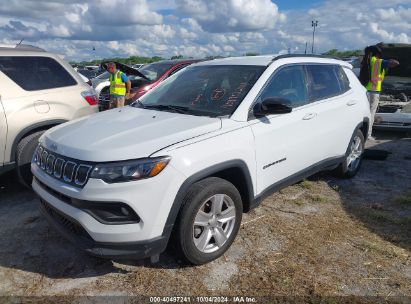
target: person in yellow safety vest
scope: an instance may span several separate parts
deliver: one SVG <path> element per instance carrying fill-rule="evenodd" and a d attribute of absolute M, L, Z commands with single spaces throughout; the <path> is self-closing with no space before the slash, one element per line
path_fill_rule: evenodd
<path fill-rule="evenodd" d="M 386 60 L 381 58 L 382 56 L 382 49 L 379 47 L 383 44 L 379 44 L 368 48 L 369 53 L 364 55 L 369 57 L 365 59 L 369 62 L 369 69 L 370 77 L 366 87 L 370 104 L 371 116 L 371 120 L 369 125 L 368 136 L 367 138 L 373 140 L 372 133 L 372 127 L 374 122 L 374 118 L 378 107 L 380 96 L 382 83 L 388 68 L 393 68 L 399 65 L 399 61 L 392 59 Z"/>
<path fill-rule="evenodd" d="M 109 109 L 117 108 L 119 107 L 123 107 L 127 96 L 130 95 L 131 83 L 126 74 L 122 72 L 117 70 L 115 63 L 111 62 L 107 64 L 107 70 L 110 74 L 109 78 L 110 84 L 110 98 Z"/>

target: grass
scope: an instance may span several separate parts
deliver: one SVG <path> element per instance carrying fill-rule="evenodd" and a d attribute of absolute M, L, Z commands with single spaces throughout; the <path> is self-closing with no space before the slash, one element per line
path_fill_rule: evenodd
<path fill-rule="evenodd" d="M 317 203 L 326 203 L 328 202 L 328 198 L 324 196 L 316 194 L 317 195 L 311 195 L 310 198 L 312 202 Z"/>
<path fill-rule="evenodd" d="M 311 190 L 313 189 L 314 185 L 314 183 L 308 180 L 304 179 L 299 185 L 304 189 Z"/>
<path fill-rule="evenodd" d="M 386 246 L 380 245 L 376 243 L 364 241 L 359 244 L 356 247 L 364 251 L 365 252 L 369 252 L 375 254 L 379 254 L 389 258 L 392 258 L 399 257 L 399 255 L 394 248 L 393 248 Z"/>

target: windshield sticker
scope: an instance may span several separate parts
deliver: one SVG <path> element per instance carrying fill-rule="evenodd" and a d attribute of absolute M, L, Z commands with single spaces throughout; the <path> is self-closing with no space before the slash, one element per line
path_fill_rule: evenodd
<path fill-rule="evenodd" d="M 216 101 L 217 101 L 224 97 L 225 93 L 226 93 L 225 89 L 219 88 L 215 88 L 217 89 L 213 90 L 211 97 L 211 100 Z"/>
<path fill-rule="evenodd" d="M 222 107 L 227 108 L 233 107 L 236 103 L 239 97 L 246 87 L 248 83 L 244 82 L 242 83 L 240 83 L 240 84 L 236 90 L 231 94 L 227 101 Z"/>
<path fill-rule="evenodd" d="M 202 94 L 201 93 L 199 94 L 192 100 L 190 104 L 193 105 L 195 105 L 199 103 L 202 97 Z"/>

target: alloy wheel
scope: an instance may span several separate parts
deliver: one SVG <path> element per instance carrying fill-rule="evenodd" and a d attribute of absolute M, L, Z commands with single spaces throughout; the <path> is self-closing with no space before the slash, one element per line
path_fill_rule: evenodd
<path fill-rule="evenodd" d="M 224 194 L 215 194 L 202 203 L 194 219 L 193 228 L 193 240 L 197 249 L 203 253 L 211 253 L 216 251 L 222 247 L 232 235 L 236 219 L 236 209 L 233 200 L 228 196 Z"/>

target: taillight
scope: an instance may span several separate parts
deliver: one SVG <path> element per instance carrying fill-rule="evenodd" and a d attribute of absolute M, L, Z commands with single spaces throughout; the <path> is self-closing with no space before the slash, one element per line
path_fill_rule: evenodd
<path fill-rule="evenodd" d="M 97 105 L 98 103 L 98 99 L 96 93 L 92 91 L 83 91 L 81 94 L 88 103 L 90 106 Z"/>

